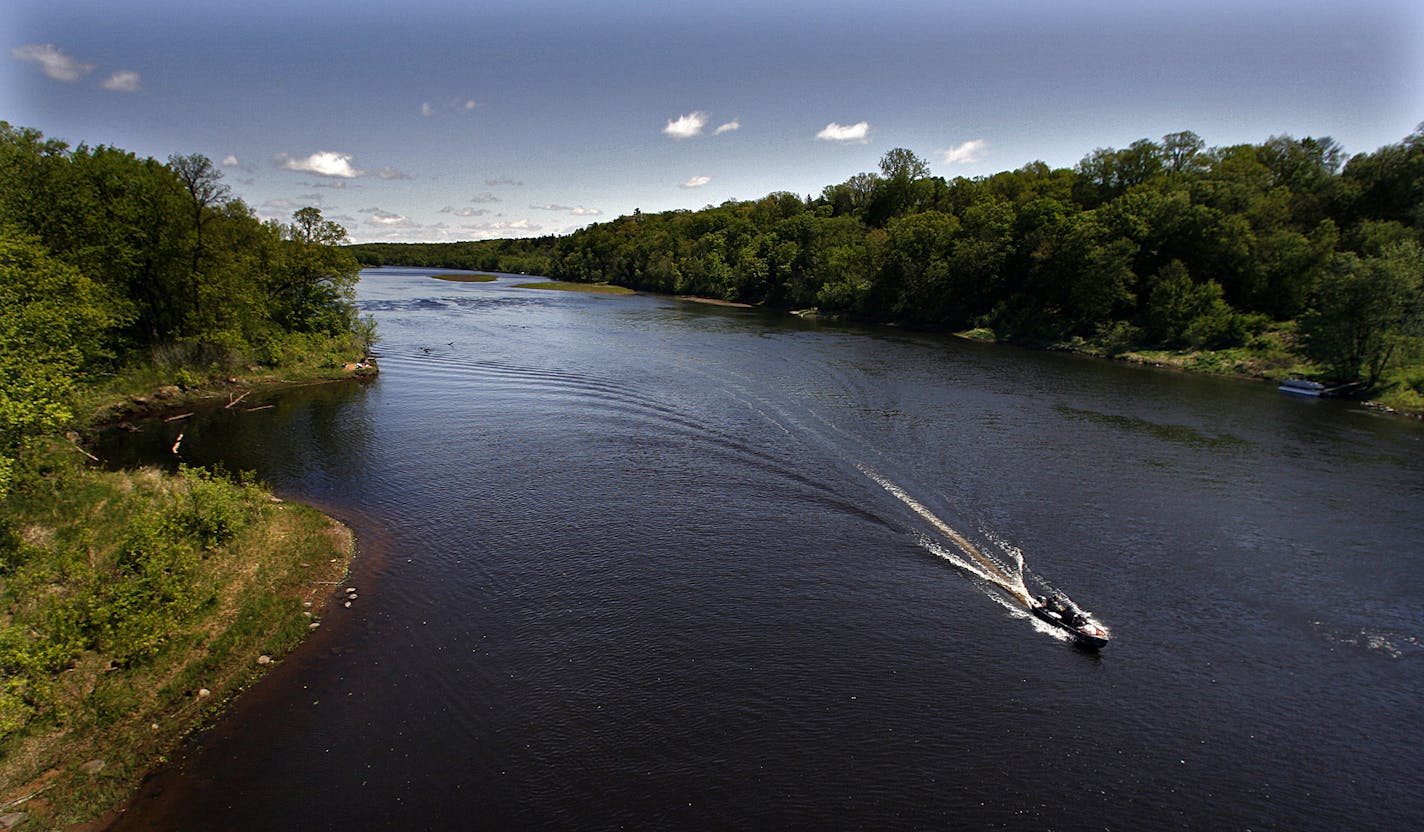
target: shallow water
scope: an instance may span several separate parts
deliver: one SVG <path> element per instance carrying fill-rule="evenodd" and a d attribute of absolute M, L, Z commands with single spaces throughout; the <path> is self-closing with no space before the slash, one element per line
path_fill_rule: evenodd
<path fill-rule="evenodd" d="M 858 329 L 656 297 L 607 297 L 512 288 L 527 277 L 464 285 L 388 268 L 364 276 L 359 303 L 380 322 L 382 375 L 369 385 L 328 385 L 287 393 L 268 411 L 216 414 L 183 427 L 186 459 L 256 470 L 285 495 L 319 503 L 355 525 L 364 543 L 351 580 L 361 594 L 148 786 L 121 829 L 912 828 L 1400 828 L 1420 815 L 1424 633 L 1424 429 L 1343 403 L 1282 396 L 1268 387 L 882 329 Z M 1029 616 L 985 569 L 895 489 L 1006 571 L 1021 551 L 1031 591 L 1053 584 L 1102 617 L 1115 639 L 1100 655 L 1077 650 Z M 162 458 L 179 426 L 151 426 L 107 451 L 112 458 Z"/>

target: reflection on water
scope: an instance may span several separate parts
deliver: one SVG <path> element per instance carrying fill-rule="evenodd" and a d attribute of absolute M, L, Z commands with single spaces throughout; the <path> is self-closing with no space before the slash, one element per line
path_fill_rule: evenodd
<path fill-rule="evenodd" d="M 1209 436 L 1188 426 L 1158 423 L 1137 417 L 1104 413 L 1059 405 L 1055 409 L 1066 417 L 1099 423 L 1145 434 L 1164 441 L 1179 443 L 1195 447 L 1214 448 L 1229 448 L 1245 444 L 1244 440 L 1229 434 Z"/>
<path fill-rule="evenodd" d="M 151 785 L 121 829 L 527 828 L 1403 828 L 1424 806 L 1411 780 L 1424 730 L 1418 718 L 1424 518 L 1418 507 L 1424 464 L 1419 426 L 1365 416 L 1346 403 L 1289 401 L 1263 386 L 900 332 L 849 328 L 649 296 L 611 298 L 514 288 L 522 277 L 475 285 L 433 280 L 418 271 L 379 270 L 362 280 L 360 303 L 381 325 L 382 375 L 368 386 L 332 385 L 285 393 L 268 412 L 212 414 L 185 427 L 184 455 L 256 471 L 283 491 L 335 507 L 384 532 L 383 557 L 357 559 L 361 603 L 342 613 Z M 1010 598 L 1018 559 L 1112 623 L 1115 642 L 1097 659 L 1072 650 Z M 113 455 L 163 459 L 177 426 L 147 426 Z"/>

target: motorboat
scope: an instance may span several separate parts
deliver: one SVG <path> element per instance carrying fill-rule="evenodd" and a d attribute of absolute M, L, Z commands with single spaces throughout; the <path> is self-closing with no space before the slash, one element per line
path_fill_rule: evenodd
<path fill-rule="evenodd" d="M 1332 397 L 1346 394 L 1364 386 L 1359 382 L 1354 382 L 1329 386 L 1322 383 L 1306 379 L 1293 377 L 1284 379 L 1279 383 L 1278 390 L 1282 392 L 1313 397 Z"/>
<path fill-rule="evenodd" d="M 1055 592 L 1045 596 L 1039 596 L 1029 606 L 1030 611 L 1037 617 L 1049 624 L 1069 632 L 1079 645 L 1094 649 L 1099 649 L 1105 646 L 1110 638 L 1109 632 L 1088 613 L 1079 608 L 1073 601 L 1060 593 Z"/>
<path fill-rule="evenodd" d="M 1279 391 L 1293 394 L 1317 397 L 1323 395 L 1327 389 L 1326 385 L 1318 382 L 1300 378 L 1286 378 L 1281 381 L 1278 387 Z"/>

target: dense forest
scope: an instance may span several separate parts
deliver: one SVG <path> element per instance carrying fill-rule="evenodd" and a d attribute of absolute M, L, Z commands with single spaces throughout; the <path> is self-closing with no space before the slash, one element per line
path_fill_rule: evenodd
<path fill-rule="evenodd" d="M 566 280 L 607 282 L 654 292 L 697 295 L 788 309 L 817 308 L 823 314 L 952 330 L 983 328 L 1002 339 L 1033 343 L 1086 342 L 1109 352 L 1148 347 L 1214 349 L 1249 345 L 1267 331 L 1281 337 L 1325 377 L 1379 384 L 1400 359 L 1417 360 L 1424 328 L 1424 130 L 1424 126 L 1401 142 L 1349 158 L 1333 139 L 1273 137 L 1261 144 L 1210 148 L 1192 131 L 1092 151 L 1072 170 L 1037 163 L 989 176 L 948 180 L 930 175 L 926 162 L 902 147 L 886 152 L 876 172 L 859 173 L 806 198 L 786 192 L 694 210 L 631 214 L 557 238 L 421 245 L 367 244 L 351 247 L 361 262 L 537 273 Z M 1424 391 L 1424 375 L 1408 380 Z"/>
<path fill-rule="evenodd" d="M 290 224 L 261 221 L 221 180 L 221 172 L 202 155 L 174 155 L 165 164 L 112 147 L 69 146 L 33 130 L 0 122 L 0 497 L 7 491 L 21 445 L 69 424 L 77 388 L 139 366 L 159 365 L 171 375 L 164 383 L 184 383 L 252 364 L 280 365 L 297 354 L 326 348 L 368 325 L 357 320 L 352 300 L 359 269 L 351 254 L 339 246 L 346 232 L 311 207 L 297 211 Z"/>

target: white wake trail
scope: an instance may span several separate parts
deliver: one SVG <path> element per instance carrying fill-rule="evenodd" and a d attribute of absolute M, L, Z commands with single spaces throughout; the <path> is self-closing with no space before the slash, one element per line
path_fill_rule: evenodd
<path fill-rule="evenodd" d="M 1009 570 L 989 557 L 969 540 L 950 526 L 898 486 L 865 465 L 857 463 L 858 469 L 919 515 L 973 562 L 965 561 L 944 550 L 930 541 L 922 540 L 931 551 L 1010 593 L 1026 606 L 1031 605 L 1033 600 L 1022 579 L 1023 558 L 1015 551 L 1018 568 L 1016 572 Z"/>

